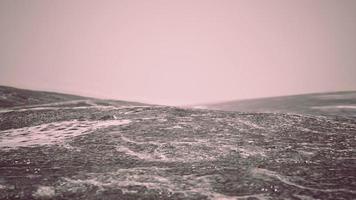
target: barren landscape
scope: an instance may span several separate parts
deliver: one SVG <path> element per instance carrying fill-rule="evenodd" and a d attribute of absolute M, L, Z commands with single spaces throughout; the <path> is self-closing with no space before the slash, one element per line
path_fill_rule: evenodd
<path fill-rule="evenodd" d="M 195 109 L 150 105 L 128 102 L 105 100 L 31 91 L 25 91 L 1 86 L 0 135 L 0 199 L 240 199 L 334 199 L 356 199 L 356 168 L 355 149 L 356 119 L 350 116 L 332 116 L 272 113 L 256 113 Z M 18 106 L 13 99 L 23 99 Z M 53 95 L 61 98 L 57 101 L 53 100 Z"/>

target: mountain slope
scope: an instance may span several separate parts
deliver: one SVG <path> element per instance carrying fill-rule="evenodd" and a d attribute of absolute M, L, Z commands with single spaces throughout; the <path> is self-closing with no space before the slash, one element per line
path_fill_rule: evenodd
<path fill-rule="evenodd" d="M 230 111 L 253 112 L 266 112 L 289 113 L 305 114 L 314 115 L 325 115 L 348 116 L 356 116 L 356 91 L 349 91 L 345 92 L 320 93 L 316 94 L 308 94 L 288 96 L 275 97 L 254 99 L 231 101 L 219 103 L 202 105 L 201 107 L 218 110 Z"/>
<path fill-rule="evenodd" d="M 0 86 L 0 108 L 6 108 L 22 106 L 30 107 L 33 106 L 37 106 L 40 104 L 46 104 L 42 106 L 64 106 L 62 105 L 71 106 L 89 106 L 91 101 L 97 104 L 114 105 L 118 106 L 131 105 L 144 105 L 146 104 L 135 102 L 124 101 L 110 100 L 104 100 L 92 98 L 66 94 L 50 92 L 29 90 L 14 88 L 15 87 Z"/>

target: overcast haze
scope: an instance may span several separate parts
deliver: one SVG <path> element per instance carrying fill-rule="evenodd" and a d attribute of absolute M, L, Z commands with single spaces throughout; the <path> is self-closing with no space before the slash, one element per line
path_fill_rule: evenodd
<path fill-rule="evenodd" d="M 356 0 L 316 0 L 244 1 L 208 0 L 196 1 L 192 0 L 92 1 L 36 1 L 0 0 L 0 84 L 32 89 L 58 91 L 97 97 L 139 101 L 151 103 L 177 105 L 292 94 L 356 89 Z"/>

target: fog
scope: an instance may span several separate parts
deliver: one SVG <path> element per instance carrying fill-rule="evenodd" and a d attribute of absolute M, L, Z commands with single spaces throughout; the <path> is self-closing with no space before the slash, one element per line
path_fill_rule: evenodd
<path fill-rule="evenodd" d="M 207 0 L 137 1 L 133 0 L 103 1 L 40 1 L 0 0 L 0 84 L 32 89 L 57 91 L 97 97 L 139 101 L 149 103 L 172 105 L 181 105 L 238 99 L 328 91 L 356 90 L 356 0 L 293 0 L 249 1 Z"/>

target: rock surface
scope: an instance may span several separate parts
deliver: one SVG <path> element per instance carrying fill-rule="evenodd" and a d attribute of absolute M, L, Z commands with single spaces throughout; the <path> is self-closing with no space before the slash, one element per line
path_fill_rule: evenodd
<path fill-rule="evenodd" d="M 247 113 L 189 109 L 161 106 L 119 106 L 96 104 L 95 101 L 85 100 L 90 106 L 40 104 L 32 107 L 19 107 L 0 110 L 0 199 L 165 199 L 311 199 L 356 199 L 356 156 L 355 152 L 356 140 L 356 119 L 351 117 L 333 117 L 292 114 L 257 113 Z"/>

